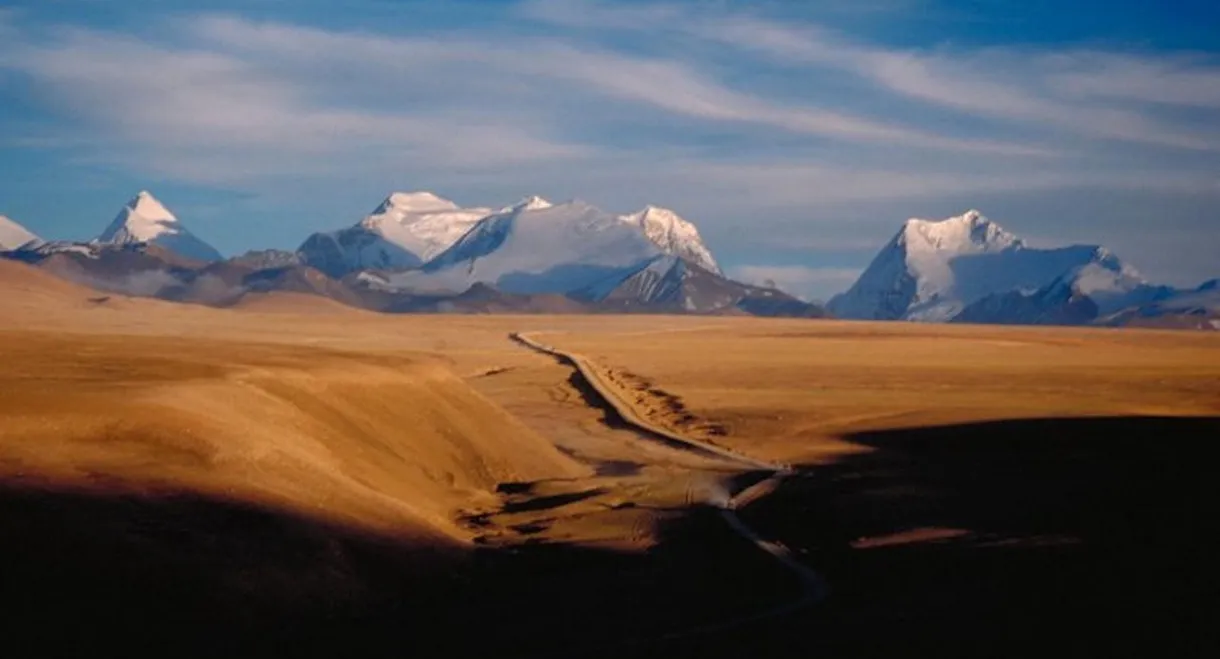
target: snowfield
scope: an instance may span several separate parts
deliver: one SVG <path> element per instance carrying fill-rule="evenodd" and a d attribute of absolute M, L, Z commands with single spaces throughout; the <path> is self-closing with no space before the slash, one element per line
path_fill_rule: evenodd
<path fill-rule="evenodd" d="M 639 229 L 584 202 L 574 201 L 557 205 L 522 204 L 484 218 L 452 246 L 419 269 L 391 275 L 387 279 L 393 285 L 414 290 L 458 293 L 477 283 L 486 283 L 508 293 L 566 293 L 584 288 L 618 274 L 634 272 L 661 252 Z"/>

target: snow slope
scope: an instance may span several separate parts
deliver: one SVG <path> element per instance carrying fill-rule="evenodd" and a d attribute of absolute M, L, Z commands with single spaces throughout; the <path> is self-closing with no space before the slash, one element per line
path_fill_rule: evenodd
<path fill-rule="evenodd" d="M 312 234 L 298 249 L 308 264 L 334 277 L 366 269 L 401 269 L 418 267 L 451 246 L 480 220 L 494 211 L 487 208 L 462 208 L 453 202 L 429 192 L 395 192 L 388 197 L 368 216 L 354 226 L 337 231 Z"/>
<path fill-rule="evenodd" d="M 14 250 L 29 243 L 40 241 L 39 237 L 8 217 L 0 215 L 0 251 Z"/>
<path fill-rule="evenodd" d="M 1151 285 L 1134 269 L 1103 248 L 1096 248 L 1093 259 L 1083 265 L 1072 268 L 1046 286 L 1033 291 L 1014 290 L 988 295 L 966 306 L 953 320 L 959 322 L 1003 324 L 1079 325 L 1091 323 L 1100 317 L 1114 313 L 1121 309 L 1148 304 L 1175 294 L 1171 287 Z"/>
<path fill-rule="evenodd" d="M 1097 304 L 1099 315 L 1106 315 L 1130 306 L 1147 304 L 1173 294 L 1172 287 L 1150 284 L 1135 268 L 1123 262 L 1103 247 L 1098 249 L 1094 260 L 1071 271 L 1067 277 L 1074 292 L 1087 297 Z"/>
<path fill-rule="evenodd" d="M 972 304 L 989 297 L 1009 294 L 1032 295 L 1066 277 L 1070 287 L 1106 308 L 1121 304 L 1130 294 L 1148 285 L 1139 274 L 1101 247 L 1080 245 L 1049 249 L 1029 248 L 1023 241 L 973 209 L 962 215 L 939 221 L 910 218 L 847 292 L 833 298 L 827 306 L 833 315 L 844 318 L 888 320 L 898 319 L 940 322 L 951 320 Z M 1001 301 L 995 298 L 986 303 L 988 322 L 1006 322 Z M 1010 300 L 1022 309 L 1013 313 L 1029 315 L 1026 302 Z M 970 313 L 980 314 L 979 307 Z"/>
<path fill-rule="evenodd" d="M 1111 326 L 1135 325 L 1190 327 L 1201 329 L 1220 330 L 1220 279 L 1213 279 L 1194 289 L 1173 291 L 1152 301 L 1126 308 L 1099 319 L 1098 323 Z"/>
<path fill-rule="evenodd" d="M 390 274 L 385 277 L 389 285 L 424 292 L 462 292 L 477 283 L 485 283 L 508 293 L 570 293 L 620 274 L 626 276 L 642 267 L 662 251 L 638 228 L 583 202 L 575 201 L 556 205 L 527 201 L 482 219 L 457 242 L 419 270 Z"/>
<path fill-rule="evenodd" d="M 695 225 L 684 219 L 669 209 L 649 205 L 640 211 L 619 217 L 621 220 L 642 230 L 647 237 L 665 253 L 684 259 L 712 273 L 721 274 L 720 268 L 704 243 Z"/>
<path fill-rule="evenodd" d="M 98 242 L 119 245 L 135 243 L 148 243 L 155 244 L 187 258 L 205 261 L 215 261 L 223 258 L 218 251 L 189 232 L 171 212 L 147 191 L 142 191 L 128 202 L 108 227 L 98 238 Z"/>

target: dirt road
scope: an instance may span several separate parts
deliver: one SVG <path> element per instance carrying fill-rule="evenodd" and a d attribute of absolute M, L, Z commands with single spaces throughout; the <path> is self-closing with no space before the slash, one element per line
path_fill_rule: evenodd
<path fill-rule="evenodd" d="M 795 473 L 790 466 L 755 459 L 697 439 L 679 434 L 648 421 L 631 403 L 626 396 L 605 377 L 605 369 L 582 355 L 571 353 L 541 342 L 536 338 L 541 332 L 509 334 L 512 340 L 534 351 L 554 357 L 572 366 L 598 397 L 618 414 L 622 421 L 643 435 L 661 442 L 706 456 L 713 456 L 751 470 L 763 470 L 769 472 L 765 478 L 723 498 L 710 497 L 705 503 L 715 506 L 732 530 L 775 559 L 799 581 L 802 593 L 796 600 L 749 615 L 709 625 L 672 632 L 663 637 L 668 639 L 708 633 L 786 614 L 821 601 L 829 594 L 825 581 L 816 571 L 800 562 L 786 546 L 765 539 L 741 520 L 735 511 L 773 491 L 781 480 Z"/>

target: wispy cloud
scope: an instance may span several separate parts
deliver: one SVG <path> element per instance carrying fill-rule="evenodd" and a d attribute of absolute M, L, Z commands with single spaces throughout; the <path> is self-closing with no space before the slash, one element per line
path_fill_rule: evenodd
<path fill-rule="evenodd" d="M 206 174 L 215 162 L 212 181 L 233 174 L 247 176 L 265 165 L 282 173 L 309 173 L 321 164 L 295 155 L 336 156 L 344 163 L 358 152 L 387 164 L 426 160 L 442 167 L 487 168 L 517 162 L 580 157 L 608 148 L 563 135 L 596 132 L 592 126 L 573 126 L 573 105 L 589 106 L 589 94 L 697 121 L 734 123 L 820 138 L 951 151 L 1016 155 L 1043 154 L 1041 147 L 948 136 L 805 104 L 775 101 L 733 89 L 683 61 L 626 54 L 556 38 L 499 41 L 463 33 L 443 36 L 389 36 L 247 20 L 231 16 L 204 16 L 157 28 L 157 38 L 68 28 L 53 30 L 44 38 L 16 40 L 3 47 L 3 65 L 26 72 L 66 112 L 101 134 L 154 151 L 148 154 L 119 149 L 93 156 L 147 159 L 188 177 Z M 234 167 L 225 166 L 223 148 L 234 154 Z"/>
<path fill-rule="evenodd" d="M 1141 190 L 1175 194 L 1217 194 L 1220 184 L 1215 175 L 1204 172 L 1190 174 L 1152 169 L 1119 172 L 1082 169 L 1050 169 L 1012 168 L 1008 170 L 972 171 L 968 163 L 962 168 L 943 171 L 922 171 L 881 167 L 863 167 L 770 160 L 765 162 L 706 163 L 688 162 L 672 178 L 700 182 L 726 196 L 735 196 L 748 204 L 764 203 L 770 207 L 797 207 L 848 202 L 955 197 L 1010 192 L 1031 192 L 1072 188 Z"/>
<path fill-rule="evenodd" d="M 568 26 L 595 29 L 646 30 L 661 29 L 707 40 L 788 63 L 842 70 L 872 82 L 885 91 L 929 104 L 987 117 L 1028 123 L 1039 129 L 1054 128 L 1086 136 L 1194 150 L 1220 150 L 1220 131 L 1207 124 L 1187 129 L 1138 109 L 1093 103 L 1098 98 L 1213 107 L 1220 105 L 1220 68 L 1212 61 L 1148 55 L 1143 57 L 1092 51 L 1041 52 L 1001 47 L 971 50 L 939 48 L 919 50 L 886 48 L 857 41 L 815 25 L 788 26 L 740 11 L 692 11 L 676 4 L 649 7 L 650 20 L 641 20 L 640 11 L 588 0 L 536 0 L 526 5 L 528 16 Z"/>
<path fill-rule="evenodd" d="M 281 74 L 235 52 L 207 48 L 204 44 L 169 46 L 97 31 L 69 29 L 57 32 L 49 41 L 10 43 L 0 63 L 31 76 L 66 118 L 78 120 L 100 150 L 91 158 L 150 159 L 184 176 L 211 180 L 262 172 L 285 174 L 334 171 L 335 165 L 357 157 L 391 164 L 419 158 L 444 167 L 497 167 L 530 160 L 553 161 L 583 155 L 589 149 L 548 136 L 540 127 L 504 120 L 491 113 L 475 115 L 433 106 L 412 112 L 372 109 L 345 102 L 342 96 L 317 89 L 306 77 Z"/>
<path fill-rule="evenodd" d="M 455 35 L 444 38 L 392 38 L 360 33 L 327 32 L 315 29 L 271 24 L 254 24 L 229 17 L 211 17 L 194 23 L 198 32 L 230 47 L 273 53 L 276 57 L 349 62 L 416 79 L 421 72 L 435 73 L 435 66 L 463 66 L 463 82 L 484 87 L 482 76 L 493 70 L 497 76 L 512 76 L 542 95 L 546 87 L 557 83 L 695 119 L 754 124 L 797 133 L 851 141 L 877 142 L 935 149 L 1019 155 L 1045 155 L 1046 149 L 1025 145 L 940 135 L 806 104 L 792 105 L 739 92 L 680 61 L 617 53 L 585 44 L 578 47 L 562 39 L 547 38 L 505 42 Z M 671 13 L 667 8 L 622 8 L 618 21 L 657 20 Z"/>
<path fill-rule="evenodd" d="M 56 104 L 55 110 L 79 121 L 103 146 L 84 158 L 155 162 L 161 170 L 208 182 L 261 174 L 314 174 L 340 168 L 408 167 L 421 162 L 462 171 L 493 170 L 516 163 L 546 163 L 575 160 L 595 169 L 618 166 L 615 135 L 627 113 L 657 113 L 711 125 L 722 124 L 841 143 L 1005 157 L 1049 154 L 1051 149 L 1033 140 L 1007 141 L 927 130 L 824 107 L 810 99 L 799 102 L 736 89 L 681 55 L 641 55 L 563 36 L 494 39 L 470 30 L 444 34 L 386 35 L 244 19 L 229 15 L 206 15 L 160 24 L 146 36 L 62 27 L 0 47 L 0 65 L 26 73 Z M 968 110 L 1070 124 L 1076 120 L 1064 109 L 978 75 L 968 67 L 958 71 L 937 56 L 898 53 L 854 44 L 815 27 L 795 29 L 743 15 L 696 16 L 673 4 L 626 7 L 548 0 L 524 5 L 526 14 L 568 26 L 681 31 L 691 37 L 805 63 L 850 69 L 884 84 L 888 90 Z M 1021 176 L 980 171 L 976 165 L 896 171 L 823 160 L 793 164 L 748 155 L 700 161 L 691 167 L 666 155 L 663 142 L 645 157 L 707 177 L 710 184 L 750 181 L 777 198 L 806 198 L 812 185 L 833 196 L 925 196 L 969 187 L 1042 187 L 1079 179 L 1041 167 Z M 1087 124 L 1090 130 L 1140 134 L 1144 140 L 1194 147 L 1209 144 L 1190 135 L 1159 131 L 1128 114 L 1099 112 Z M 623 105 L 615 112 L 599 112 L 598 98 Z M 126 148 L 103 148 L 119 139 Z"/>
<path fill-rule="evenodd" d="M 1085 136 L 1197 150 L 1220 150 L 1220 132 L 1206 128 L 1185 129 L 1134 110 L 1080 102 L 1076 99 L 1056 98 L 1052 93 L 1055 79 L 1062 88 L 1062 75 L 1044 63 L 1068 60 L 1068 55 L 1032 59 L 1033 64 L 1043 63 L 1042 67 L 1027 71 L 1031 60 L 1027 52 L 993 52 L 960 62 L 955 56 L 873 52 L 860 60 L 863 73 L 890 90 L 928 103 L 946 106 L 990 117 L 1021 121 L 1075 132 Z M 1118 82 L 1099 72 L 1088 74 L 1093 85 L 1102 89 Z M 1025 84 L 1012 78 L 1025 78 Z"/>
<path fill-rule="evenodd" d="M 1220 58 L 1198 56 L 1135 56 L 1123 54 L 1090 52 L 1049 58 L 1048 68 L 1055 69 L 1048 77 L 1053 90 L 1068 98 L 1090 98 L 1127 100 L 1160 105 L 1220 109 Z"/>

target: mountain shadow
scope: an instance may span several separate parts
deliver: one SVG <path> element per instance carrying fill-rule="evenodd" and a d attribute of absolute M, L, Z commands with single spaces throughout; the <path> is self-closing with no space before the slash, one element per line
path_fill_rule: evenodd
<path fill-rule="evenodd" d="M 847 438 L 872 450 L 826 466 L 816 466 L 743 512 L 748 523 L 804 553 L 831 583 L 832 596 L 820 614 L 810 618 L 809 629 L 832 656 L 1184 656 L 1215 656 L 1218 644 L 1220 568 L 1212 556 L 1214 537 L 1220 537 L 1220 484 L 1211 452 L 1220 432 L 1220 418 L 1109 417 L 1017 420 L 860 433 Z"/>
<path fill-rule="evenodd" d="M 196 657 L 345 656 L 349 657 L 458 656 L 534 657 L 665 656 L 689 641 L 663 639 L 672 631 L 708 627 L 786 602 L 797 595 L 786 572 L 756 548 L 731 532 L 714 511 L 696 507 L 667 524 L 661 544 L 643 553 L 627 553 L 543 542 L 505 548 L 423 545 L 409 539 L 320 520 L 299 513 L 188 493 L 113 493 L 9 485 L 0 486 L 0 593 L 8 604 L 4 618 L 5 656 L 157 656 Z M 748 637 L 727 635 L 716 640 L 727 648 L 746 648 Z"/>

